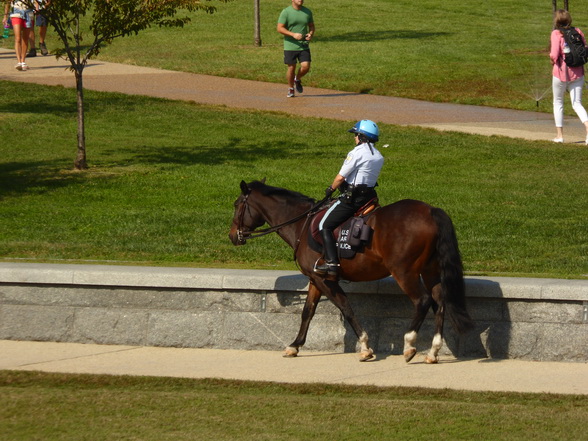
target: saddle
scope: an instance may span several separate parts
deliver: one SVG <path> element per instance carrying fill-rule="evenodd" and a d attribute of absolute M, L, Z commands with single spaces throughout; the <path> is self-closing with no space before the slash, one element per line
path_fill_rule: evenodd
<path fill-rule="evenodd" d="M 351 259 L 360 251 L 365 243 L 368 243 L 371 238 L 372 228 L 364 222 L 377 208 L 381 208 L 377 197 L 369 201 L 359 209 L 358 209 L 354 215 L 334 230 L 334 234 L 337 239 L 337 247 L 341 258 Z M 336 202 L 333 201 L 316 214 L 311 220 L 309 230 L 309 245 L 315 251 L 322 252 L 323 242 L 319 229 L 320 223 L 328 210 Z"/>

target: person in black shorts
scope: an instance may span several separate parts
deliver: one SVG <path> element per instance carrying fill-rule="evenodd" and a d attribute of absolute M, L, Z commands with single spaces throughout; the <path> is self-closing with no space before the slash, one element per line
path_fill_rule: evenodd
<path fill-rule="evenodd" d="M 277 27 L 277 31 L 284 36 L 284 62 L 287 66 L 287 79 L 289 88 L 287 97 L 295 97 L 295 90 L 299 93 L 303 93 L 303 87 L 300 79 L 310 71 L 311 57 L 309 43 L 314 35 L 315 29 L 312 13 L 309 9 L 303 6 L 304 0 L 291 0 L 292 5 L 284 9 L 279 16 Z M 296 69 L 297 63 L 301 63 L 297 74 Z"/>

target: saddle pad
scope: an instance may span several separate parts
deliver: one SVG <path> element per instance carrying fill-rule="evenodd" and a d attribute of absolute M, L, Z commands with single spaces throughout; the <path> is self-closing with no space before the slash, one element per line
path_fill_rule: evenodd
<path fill-rule="evenodd" d="M 337 245 L 339 257 L 343 259 L 351 259 L 355 256 L 357 252 L 361 252 L 365 243 L 370 242 L 372 230 L 371 227 L 364 222 L 364 218 L 360 217 L 352 217 L 346 221 L 333 232 L 338 239 Z M 316 230 L 313 230 L 312 226 L 316 220 L 313 218 L 308 234 L 308 243 L 311 249 L 322 254 L 323 248 L 322 236 L 318 232 L 318 224 L 325 213 L 321 212 L 314 217 L 320 216 Z"/>

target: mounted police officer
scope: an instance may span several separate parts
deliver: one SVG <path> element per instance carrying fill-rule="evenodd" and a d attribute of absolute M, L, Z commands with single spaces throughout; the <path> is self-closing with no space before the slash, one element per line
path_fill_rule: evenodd
<path fill-rule="evenodd" d="M 384 163 L 384 159 L 380 152 L 376 149 L 375 144 L 379 139 L 379 128 L 372 120 L 360 120 L 348 131 L 354 134 L 356 146 L 348 155 L 333 182 L 324 192 L 328 198 L 335 190 L 339 189 L 341 195 L 338 199 L 329 209 L 320 223 L 319 228 L 323 240 L 324 254 L 324 263 L 315 267 L 315 273 L 338 276 L 340 265 L 336 241 L 332 231 L 344 222 L 369 201 L 377 196 L 375 189 L 380 172 Z"/>

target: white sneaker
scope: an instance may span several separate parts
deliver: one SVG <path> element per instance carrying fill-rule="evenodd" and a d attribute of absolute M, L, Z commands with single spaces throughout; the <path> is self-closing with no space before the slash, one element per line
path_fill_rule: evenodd
<path fill-rule="evenodd" d="M 588 134 L 585 141 L 585 144 L 588 145 Z"/>
<path fill-rule="evenodd" d="M 20 71 L 24 70 L 22 68 L 22 63 L 19 62 L 15 67 L 15 68 Z"/>
<path fill-rule="evenodd" d="M 564 141 L 564 139 L 562 138 L 555 138 L 554 137 L 553 142 L 558 143 L 563 143 Z"/>
<path fill-rule="evenodd" d="M 22 64 L 21 62 L 21 70 L 25 71 L 30 69 L 29 68 L 27 64 L 23 62 Z"/>

